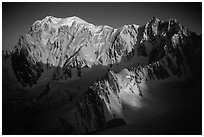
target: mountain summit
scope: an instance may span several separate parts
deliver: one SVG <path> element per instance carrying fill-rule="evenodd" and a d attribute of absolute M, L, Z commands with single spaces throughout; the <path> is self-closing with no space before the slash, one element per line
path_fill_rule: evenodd
<path fill-rule="evenodd" d="M 162 21 L 155 17 L 150 20 L 143 26 L 133 24 L 129 25 L 125 25 L 119 28 L 114 28 L 107 26 L 96 26 L 77 17 L 59 18 L 48 16 L 43 19 L 36 21 L 30 28 L 28 32 L 20 37 L 19 41 L 11 51 L 3 52 L 3 113 L 6 114 L 6 120 L 12 117 L 12 113 L 19 113 L 12 119 L 23 119 L 26 129 L 26 133 L 41 134 L 85 134 L 103 130 L 112 127 L 118 123 L 123 125 L 138 121 L 134 114 L 143 119 L 143 114 L 148 117 L 155 116 L 170 111 L 179 109 L 182 103 L 177 97 L 184 93 L 176 88 L 174 92 L 164 86 L 166 82 L 176 85 L 174 81 L 185 82 L 197 78 L 201 73 L 201 46 L 202 42 L 200 36 L 183 26 L 175 18 L 168 21 Z M 9 133 L 11 123 L 7 122 L 6 123 Z"/>

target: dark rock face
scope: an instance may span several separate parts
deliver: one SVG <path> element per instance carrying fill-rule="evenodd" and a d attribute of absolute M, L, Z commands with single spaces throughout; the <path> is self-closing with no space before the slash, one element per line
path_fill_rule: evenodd
<path fill-rule="evenodd" d="M 103 106 L 103 100 L 98 96 L 97 92 L 91 89 L 88 89 L 85 94 L 83 98 L 82 96 L 82 100 L 77 103 L 77 107 L 79 111 L 82 118 L 86 121 L 87 121 L 89 127 L 91 127 L 92 122 L 91 124 L 92 118 L 93 118 L 95 128 L 97 129 L 95 130 L 102 129 L 104 127 L 105 121 Z M 93 116 L 92 114 L 91 110 L 92 112 L 93 110 Z M 92 111 L 90 108 L 91 105 Z"/>
<path fill-rule="evenodd" d="M 161 64 L 157 62 L 157 63 L 152 64 L 148 66 L 148 74 L 150 79 L 154 79 L 154 75 L 159 79 L 166 79 L 171 76 L 170 75 L 166 70 L 165 67 L 161 65 Z"/>
<path fill-rule="evenodd" d="M 43 71 L 43 70 L 42 66 L 40 62 L 38 62 L 35 64 L 34 64 L 27 59 L 28 54 L 26 49 L 22 49 L 19 51 L 14 52 L 11 56 L 12 63 L 12 67 L 18 81 L 24 86 L 28 85 L 31 86 L 34 84 L 36 84 Z M 21 53 L 18 53 L 19 52 Z"/>
<path fill-rule="evenodd" d="M 147 53 L 146 48 L 144 44 L 139 44 L 137 47 L 138 55 L 141 56 L 147 57 Z M 149 62 L 150 62 L 150 61 L 149 60 Z"/>

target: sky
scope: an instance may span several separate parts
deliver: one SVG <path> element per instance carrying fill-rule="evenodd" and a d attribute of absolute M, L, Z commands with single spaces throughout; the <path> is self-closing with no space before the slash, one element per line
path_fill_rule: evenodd
<path fill-rule="evenodd" d="M 86 21 L 95 25 L 106 25 L 110 26 L 114 28 L 120 27 L 126 24 L 137 24 L 143 26 L 149 20 L 154 16 L 161 20 L 166 21 L 172 18 L 177 19 L 182 25 L 187 27 L 191 30 L 199 34 L 202 33 L 202 2 L 190 3 L 174 3 L 160 3 L 156 2 L 152 3 L 144 2 L 146 3 L 131 2 L 123 2 L 117 3 L 113 2 L 103 3 L 95 2 L 97 3 L 92 3 L 88 2 L 84 3 L 71 3 L 69 2 L 65 3 L 59 2 L 61 3 L 34 3 L 30 2 L 26 3 L 7 3 L 3 2 L 2 5 L 2 49 L 5 50 L 11 49 L 18 41 L 19 37 L 23 34 L 27 33 L 32 24 L 37 20 L 41 20 L 47 16 L 61 17 L 63 18 L 67 17 L 76 16 Z"/>

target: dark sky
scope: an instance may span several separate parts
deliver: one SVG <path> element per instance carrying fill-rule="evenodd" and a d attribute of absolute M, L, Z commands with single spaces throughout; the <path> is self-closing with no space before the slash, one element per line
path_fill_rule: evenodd
<path fill-rule="evenodd" d="M 12 47 L 17 43 L 20 36 L 28 31 L 30 27 L 36 20 L 40 19 L 40 20 L 49 15 L 57 17 L 64 17 L 77 16 L 92 24 L 97 25 L 108 25 L 115 28 L 119 27 L 126 24 L 136 24 L 143 25 L 154 16 L 162 20 L 167 20 L 171 18 L 175 18 L 179 20 L 183 25 L 187 27 L 191 30 L 196 32 L 200 34 L 202 31 L 202 3 L 155 3 L 136 3 L 138 2 L 130 3 L 89 3 L 91 2 L 83 3 L 21 3 L 5 3 L 5 1 L 2 5 L 2 26 L 3 32 L 2 36 L 3 44 L 3 50 L 8 49 Z"/>

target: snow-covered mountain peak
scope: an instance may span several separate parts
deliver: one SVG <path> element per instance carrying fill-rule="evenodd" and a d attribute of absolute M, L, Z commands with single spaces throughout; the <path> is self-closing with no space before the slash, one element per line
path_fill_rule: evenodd
<path fill-rule="evenodd" d="M 14 112 L 22 111 L 20 118 L 24 118 L 27 130 L 32 132 L 50 134 L 85 134 L 110 127 L 122 119 L 124 123 L 129 124 L 144 117 L 155 116 L 168 111 L 174 107 L 185 103 L 175 103 L 172 108 L 172 103 L 187 91 L 181 92 L 177 90 L 178 83 L 172 86 L 175 81 L 180 81 L 184 82 L 193 76 L 197 79 L 201 73 L 202 40 L 201 37 L 190 31 L 173 19 L 166 21 L 162 21 L 154 17 L 142 26 L 131 24 L 122 26 L 118 28 L 113 28 L 106 25 L 95 26 L 77 17 L 59 18 L 48 16 L 43 19 L 35 22 L 27 33 L 21 36 L 13 50 L 4 52 L 3 53 L 2 67 L 3 75 L 2 81 L 3 109 L 5 113 L 12 114 L 9 120 L 13 120 Z M 192 89 L 194 92 L 188 92 L 189 96 L 193 94 L 197 95 L 197 90 Z M 189 99 L 183 98 L 186 100 L 188 112 L 189 108 L 188 104 L 192 103 Z"/>

